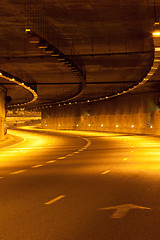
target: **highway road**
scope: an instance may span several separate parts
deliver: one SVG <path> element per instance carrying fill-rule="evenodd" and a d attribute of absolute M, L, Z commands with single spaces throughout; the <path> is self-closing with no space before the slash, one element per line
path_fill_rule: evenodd
<path fill-rule="evenodd" d="M 160 141 L 159 137 L 115 134 L 108 133 L 74 132 L 56 132 L 28 127 L 17 130 L 9 130 L 9 133 L 16 136 L 10 147 L 6 146 L 0 149 L 0 239 L 3 240 L 151 240 L 159 239 L 160 233 Z"/>

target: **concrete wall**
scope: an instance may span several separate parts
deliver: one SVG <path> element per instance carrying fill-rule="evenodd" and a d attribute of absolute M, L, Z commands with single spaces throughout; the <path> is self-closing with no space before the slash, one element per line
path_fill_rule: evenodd
<path fill-rule="evenodd" d="M 132 133 L 136 133 L 155 134 L 160 135 L 160 109 L 158 105 L 157 101 L 159 94 L 139 94 L 135 95 L 125 95 L 114 98 L 109 100 L 92 103 L 80 104 L 68 105 L 64 106 L 48 108 L 44 108 L 42 112 L 42 126 L 45 127 L 55 129 L 65 129 L 84 130 L 107 131 L 111 132 Z"/>
<path fill-rule="evenodd" d="M 0 140 L 4 138 L 5 134 L 5 128 L 4 130 L 5 122 L 5 93 L 3 89 L 1 87 L 0 89 Z"/>

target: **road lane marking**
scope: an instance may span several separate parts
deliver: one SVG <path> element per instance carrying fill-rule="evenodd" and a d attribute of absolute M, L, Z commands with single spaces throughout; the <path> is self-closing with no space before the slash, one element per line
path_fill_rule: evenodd
<path fill-rule="evenodd" d="M 55 160 L 49 160 L 51 161 L 46 161 L 46 163 L 52 163 L 57 161 Z"/>
<path fill-rule="evenodd" d="M 22 137 L 23 139 L 24 140 L 15 144 L 9 145 L 11 146 L 7 146 L 0 148 L 0 149 L 11 148 L 19 144 L 21 144 L 27 140 L 27 138 L 26 137 Z M 15 136 L 16 136 L 16 135 L 15 134 Z"/>
<path fill-rule="evenodd" d="M 24 172 L 28 170 L 20 170 L 18 171 L 13 172 L 9 173 L 13 175 L 14 174 L 19 174 Z"/>
<path fill-rule="evenodd" d="M 131 152 L 133 153 L 135 151 L 132 150 Z"/>
<path fill-rule="evenodd" d="M 133 149 L 135 146 L 132 146 Z"/>
<path fill-rule="evenodd" d="M 74 154 L 73 152 L 72 154 L 68 154 L 67 156 L 73 156 Z"/>
<path fill-rule="evenodd" d="M 78 151 L 73 153 L 76 153 L 74 154 L 80 153 Z"/>
<path fill-rule="evenodd" d="M 65 197 L 65 195 L 61 195 L 57 197 L 43 204 L 48 205 L 49 205 Z"/>
<path fill-rule="evenodd" d="M 98 210 L 108 210 L 115 209 L 115 211 L 111 216 L 110 218 L 122 218 L 127 214 L 129 210 L 134 209 L 138 209 L 151 210 L 151 208 L 141 206 L 130 204 L 122 204 L 124 205 L 110 206 L 112 207 L 101 208 Z"/>
<path fill-rule="evenodd" d="M 65 159 L 66 157 L 67 156 L 63 157 L 56 158 L 59 159 Z"/>
<path fill-rule="evenodd" d="M 83 151 L 83 149 L 80 149 L 79 152 Z"/>
<path fill-rule="evenodd" d="M 40 165 L 35 165 L 30 168 L 36 168 L 44 166 L 45 165 L 38 164 Z"/>
<path fill-rule="evenodd" d="M 122 159 L 125 161 L 128 160 L 127 156 L 126 158 Z"/>
<path fill-rule="evenodd" d="M 107 170 L 103 172 L 100 174 L 104 174 L 103 175 L 108 173 L 112 170 Z"/>

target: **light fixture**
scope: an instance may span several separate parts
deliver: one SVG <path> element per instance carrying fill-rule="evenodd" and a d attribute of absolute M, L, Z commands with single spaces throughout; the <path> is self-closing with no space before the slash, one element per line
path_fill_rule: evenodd
<path fill-rule="evenodd" d="M 56 57 L 60 56 L 59 55 L 58 53 L 54 52 L 53 53 L 52 51 L 51 56 Z"/>
<path fill-rule="evenodd" d="M 118 126 L 119 125 L 116 125 L 116 129 Z"/>
<path fill-rule="evenodd" d="M 40 39 L 37 35 L 34 35 L 30 36 L 29 42 L 32 44 L 39 44 L 40 40 Z"/>
<path fill-rule="evenodd" d="M 42 49 L 46 49 L 48 46 L 46 42 L 45 41 L 41 41 L 40 43 L 39 41 L 38 48 Z"/>
<path fill-rule="evenodd" d="M 52 47 L 48 46 L 49 47 L 45 48 L 45 52 L 48 54 L 51 54 L 53 51 Z"/>
<path fill-rule="evenodd" d="M 153 37 L 160 37 L 160 31 L 155 31 L 152 33 Z"/>
<path fill-rule="evenodd" d="M 25 27 L 25 32 L 28 33 L 26 32 L 31 32 L 31 28 L 29 27 Z"/>
<path fill-rule="evenodd" d="M 134 128 L 134 125 L 130 126 L 133 128 Z"/>
<path fill-rule="evenodd" d="M 155 47 L 155 51 L 159 51 L 158 52 L 160 51 L 160 47 Z"/>

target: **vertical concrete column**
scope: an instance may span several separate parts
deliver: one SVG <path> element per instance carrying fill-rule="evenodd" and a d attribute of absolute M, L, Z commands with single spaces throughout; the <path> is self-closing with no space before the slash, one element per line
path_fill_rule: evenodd
<path fill-rule="evenodd" d="M 4 90 L 0 87 L 0 140 L 4 138 L 5 134 L 5 99 L 6 95 Z"/>

